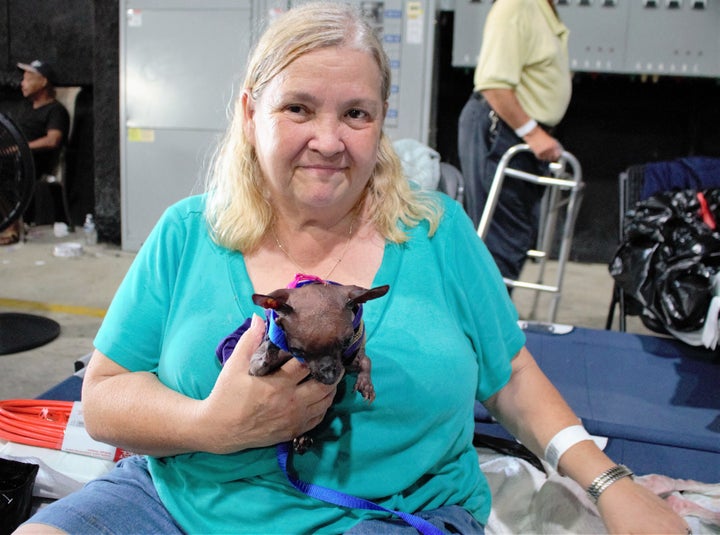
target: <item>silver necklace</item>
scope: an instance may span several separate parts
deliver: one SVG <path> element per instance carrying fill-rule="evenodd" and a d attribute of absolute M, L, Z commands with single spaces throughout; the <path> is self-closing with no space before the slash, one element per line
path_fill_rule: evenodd
<path fill-rule="evenodd" d="M 326 281 L 342 261 L 349 248 L 351 242 L 355 221 L 355 217 L 354 215 L 351 221 L 347 239 L 341 255 L 336 260 L 331 268 L 322 279 Z M 286 248 L 280 241 L 274 227 L 271 227 L 271 231 L 277 246 L 290 261 L 298 268 L 300 273 L 309 274 L 309 272 L 299 264 Z"/>

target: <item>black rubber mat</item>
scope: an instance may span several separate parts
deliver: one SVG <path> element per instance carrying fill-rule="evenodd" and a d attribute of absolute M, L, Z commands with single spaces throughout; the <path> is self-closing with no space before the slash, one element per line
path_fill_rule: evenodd
<path fill-rule="evenodd" d="M 60 326 L 57 322 L 41 316 L 19 313 L 0 313 L 0 356 L 28 350 L 45 344 L 56 338 L 60 332 Z"/>

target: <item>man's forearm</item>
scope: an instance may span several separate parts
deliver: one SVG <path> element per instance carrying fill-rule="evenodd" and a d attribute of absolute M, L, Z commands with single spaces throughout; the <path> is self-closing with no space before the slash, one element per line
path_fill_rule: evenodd
<path fill-rule="evenodd" d="M 522 140 L 529 145 L 536 157 L 545 161 L 555 161 L 560 158 L 563 149 L 560 143 L 534 122 L 530 122 L 533 118 L 526 113 L 520 104 L 515 93 L 510 89 L 489 89 L 482 91 L 483 96 L 502 120 L 511 127 Z"/>
<path fill-rule="evenodd" d="M 28 145 L 31 150 L 51 150 L 59 148 L 62 143 L 62 132 L 58 130 L 49 130 L 45 136 L 29 141 Z"/>

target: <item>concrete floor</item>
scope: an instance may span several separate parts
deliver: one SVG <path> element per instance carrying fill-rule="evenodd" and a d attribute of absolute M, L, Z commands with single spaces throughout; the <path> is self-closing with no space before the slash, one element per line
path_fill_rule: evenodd
<path fill-rule="evenodd" d="M 72 374 L 75 360 L 92 351 L 92 340 L 102 320 L 102 315 L 135 255 L 109 245 L 84 246 L 84 253 L 78 257 L 58 257 L 54 255 L 55 247 L 65 242 L 82 242 L 82 229 L 62 238 L 55 237 L 51 226 L 32 227 L 24 243 L 0 247 L 0 312 L 22 312 L 46 316 L 58 322 L 62 328 L 59 337 L 44 346 L 18 353 L 0 356 L 0 399 L 35 397 Z M 570 263 L 566 269 L 562 296 L 555 321 L 582 327 L 604 329 L 613 285 L 605 264 Z M 522 317 L 527 318 L 532 306 L 534 292 L 516 288 L 514 299 Z M 542 294 L 535 320 L 548 320 L 549 294 Z M 628 332 L 649 333 L 636 318 L 628 318 Z M 537 265 L 529 263 L 523 280 L 535 280 Z M 549 263 L 545 283 L 554 283 L 554 263 Z"/>
<path fill-rule="evenodd" d="M 60 336 L 44 346 L 18 353 L 0 356 L 0 399 L 21 398 L 33 398 L 73 373 L 75 360 L 93 350 L 92 341 L 115 291 L 135 255 L 124 252 L 117 247 L 101 244 L 94 246 L 84 246 L 84 255 L 77 257 L 56 257 L 53 252 L 58 244 L 83 241 L 82 230 L 78 229 L 64 238 L 55 238 L 51 225 L 31 228 L 26 242 L 0 248 L 0 312 L 22 312 L 49 317 L 61 325 Z"/>

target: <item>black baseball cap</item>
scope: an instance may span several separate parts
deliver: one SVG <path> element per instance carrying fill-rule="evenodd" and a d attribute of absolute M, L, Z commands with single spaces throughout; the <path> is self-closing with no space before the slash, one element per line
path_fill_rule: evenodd
<path fill-rule="evenodd" d="M 38 60 L 37 59 L 28 64 L 24 63 L 18 63 L 17 67 L 25 71 L 33 72 L 41 75 L 45 77 L 50 83 L 54 85 L 56 80 L 55 74 L 54 70 L 50 64 L 44 61 Z"/>

